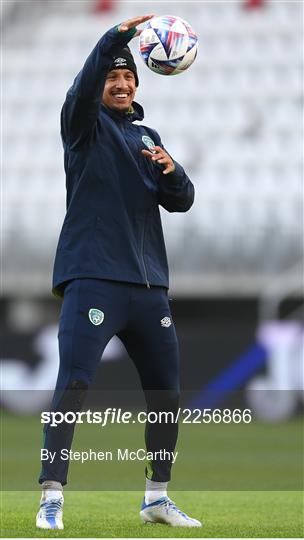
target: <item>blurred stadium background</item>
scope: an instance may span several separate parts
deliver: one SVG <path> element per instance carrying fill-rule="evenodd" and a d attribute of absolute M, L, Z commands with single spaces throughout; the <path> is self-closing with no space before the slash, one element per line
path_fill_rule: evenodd
<path fill-rule="evenodd" d="M 60 303 L 51 296 L 51 277 L 54 254 L 65 211 L 65 184 L 60 133 L 60 111 L 67 90 L 96 41 L 110 27 L 139 13 L 174 14 L 187 19 L 199 35 L 199 54 L 190 71 L 174 78 L 157 76 L 146 68 L 137 53 L 135 39 L 131 46 L 137 61 L 140 81 L 137 99 L 145 108 L 145 123 L 158 130 L 167 149 L 185 168 L 196 187 L 196 201 L 190 212 L 184 215 L 162 213 L 171 271 L 172 309 L 181 341 L 183 389 L 195 391 L 195 404 L 206 405 L 206 390 L 241 391 L 243 398 L 262 419 L 287 419 L 300 411 L 303 401 L 303 187 L 302 137 L 303 107 L 303 2 L 290 0 L 189 1 L 41 0 L 2 0 L 2 192 L 1 217 L 2 261 L 1 348 L 2 390 L 27 390 L 52 389 L 58 369 L 57 326 Z M 136 372 L 117 339 L 108 346 L 93 387 L 120 390 L 139 387 Z M 283 399 L 250 397 L 250 389 L 288 391 Z M 25 404 L 12 401 L 4 391 L 1 404 L 10 409 L 25 410 Z M 38 398 L 31 408 L 43 406 Z"/>

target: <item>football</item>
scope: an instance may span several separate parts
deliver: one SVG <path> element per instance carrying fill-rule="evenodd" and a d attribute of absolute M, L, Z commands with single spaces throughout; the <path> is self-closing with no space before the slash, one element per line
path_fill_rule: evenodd
<path fill-rule="evenodd" d="M 186 21 L 179 17 L 171 15 L 157 16 L 147 22 L 140 35 L 139 42 L 139 48 L 140 54 L 148 68 L 157 73 L 163 75 L 174 75 L 182 73 L 189 68 L 196 58 L 198 45 L 198 39 L 196 33 Z"/>

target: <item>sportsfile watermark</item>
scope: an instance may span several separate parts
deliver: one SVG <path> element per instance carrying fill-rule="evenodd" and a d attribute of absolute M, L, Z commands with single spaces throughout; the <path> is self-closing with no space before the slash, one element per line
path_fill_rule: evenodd
<path fill-rule="evenodd" d="M 146 424 L 168 424 L 172 423 L 195 424 L 224 423 L 226 424 L 233 423 L 237 424 L 242 422 L 248 425 L 252 420 L 252 413 L 251 409 L 209 409 L 200 409 L 178 408 L 177 412 L 167 411 L 140 411 L 135 413 L 131 411 L 125 411 L 121 408 L 113 408 L 109 407 L 103 411 L 93 411 L 89 410 L 80 412 L 66 411 L 67 412 L 55 411 L 45 411 L 41 413 L 41 424 L 48 424 L 52 427 L 56 427 L 64 422 L 68 424 L 99 424 L 101 428 L 111 424 L 129 424 L 133 423 Z"/>
<path fill-rule="evenodd" d="M 230 392 L 209 390 L 201 394 L 196 391 L 182 392 L 179 403 L 175 405 L 176 393 L 152 391 L 147 395 L 141 392 L 116 390 L 109 391 L 98 389 L 87 393 L 83 400 L 82 391 L 72 391 L 65 396 L 60 391 L 54 397 L 52 391 L 5 391 L 2 395 L 2 441 L 1 452 L 3 489 L 9 491 L 36 490 L 41 469 L 62 470 L 68 467 L 68 482 L 70 491 L 116 491 L 141 490 L 146 468 L 150 466 L 165 467 L 172 462 L 172 491 L 302 491 L 304 474 L 303 456 L 304 450 L 303 393 L 299 391 L 247 391 Z M 179 430 L 176 445 L 169 443 Z M 70 435 L 74 432 L 73 444 L 69 445 Z"/>

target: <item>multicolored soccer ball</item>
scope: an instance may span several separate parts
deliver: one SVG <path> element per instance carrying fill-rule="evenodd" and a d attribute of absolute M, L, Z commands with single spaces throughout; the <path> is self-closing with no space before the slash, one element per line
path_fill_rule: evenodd
<path fill-rule="evenodd" d="M 194 61 L 197 55 L 198 39 L 196 33 L 188 23 L 179 17 L 170 15 L 156 17 L 147 22 L 143 30 L 140 35 L 139 44 L 139 50 L 142 57 L 147 66 L 153 71 L 159 74 L 166 75 L 173 75 L 181 73 L 188 69 Z"/>

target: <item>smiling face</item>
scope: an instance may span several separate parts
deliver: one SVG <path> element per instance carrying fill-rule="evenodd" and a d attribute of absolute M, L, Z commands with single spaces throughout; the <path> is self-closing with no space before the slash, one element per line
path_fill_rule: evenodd
<path fill-rule="evenodd" d="M 102 102 L 109 108 L 123 112 L 127 112 L 134 98 L 136 90 L 136 83 L 134 73 L 128 69 L 116 69 L 108 72 L 102 98 Z"/>

